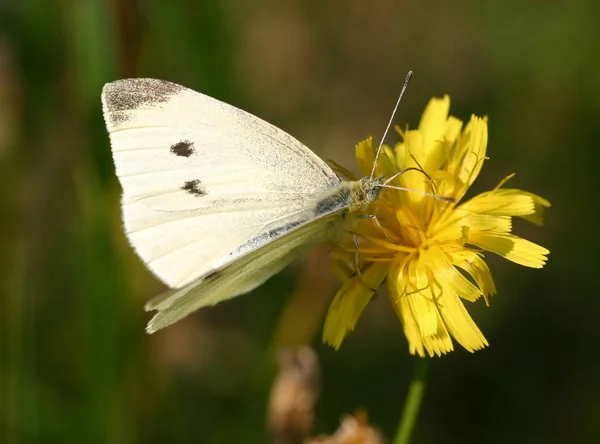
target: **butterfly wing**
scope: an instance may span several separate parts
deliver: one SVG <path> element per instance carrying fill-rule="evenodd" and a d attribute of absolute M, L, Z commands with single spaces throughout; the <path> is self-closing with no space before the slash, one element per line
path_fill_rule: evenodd
<path fill-rule="evenodd" d="M 181 319 L 194 311 L 206 306 L 210 306 L 222 301 L 250 291 L 286 266 L 290 262 L 303 250 L 322 241 L 330 230 L 343 221 L 339 216 L 344 210 L 339 209 L 298 226 L 256 249 L 251 250 L 241 257 L 222 268 L 182 288 L 169 291 L 149 301 L 144 308 L 148 311 L 158 310 L 146 328 L 148 333 L 153 333 Z"/>
<path fill-rule="evenodd" d="M 123 189 L 123 215 L 126 234 L 139 255 L 153 272 L 170 287 L 181 288 L 206 276 L 267 243 L 280 234 L 304 223 L 313 216 L 310 205 L 316 198 L 339 184 L 339 178 L 319 157 L 291 136 L 255 116 L 202 94 L 166 81 L 151 79 L 125 79 L 106 84 L 102 93 L 103 112 L 110 137 L 116 171 Z"/>

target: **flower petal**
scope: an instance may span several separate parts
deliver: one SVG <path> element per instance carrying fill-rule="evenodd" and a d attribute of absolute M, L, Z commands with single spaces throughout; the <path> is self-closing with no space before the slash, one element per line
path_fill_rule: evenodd
<path fill-rule="evenodd" d="M 423 139 L 422 151 L 423 159 L 419 159 L 419 161 L 428 159 L 437 156 L 446 132 L 448 116 L 450 105 L 450 97 L 446 95 L 442 98 L 431 98 L 423 113 L 419 124 L 418 131 L 422 135 Z"/>
<path fill-rule="evenodd" d="M 399 296 L 392 301 L 392 305 L 403 326 L 404 333 L 408 341 L 410 354 L 414 355 L 415 353 L 424 358 L 425 353 L 421 336 L 417 322 L 410 309 L 409 302 L 405 296 Z"/>
<path fill-rule="evenodd" d="M 440 281 L 443 290 L 437 300 L 437 306 L 442 318 L 450 333 L 465 349 L 471 352 L 478 350 L 489 345 L 486 339 L 469 314 L 452 287 L 446 284 L 448 282 Z"/>
<path fill-rule="evenodd" d="M 369 137 L 356 145 L 355 150 L 356 159 L 360 170 L 363 177 L 367 176 L 371 176 L 374 161 L 376 156 L 377 148 L 373 146 L 373 138 Z M 394 152 L 388 145 L 382 145 L 377 165 L 374 176 L 377 176 L 381 174 L 385 177 L 390 177 L 398 172 L 398 168 L 396 164 L 396 157 Z"/>
<path fill-rule="evenodd" d="M 421 168 L 426 158 L 423 149 L 424 139 L 422 134 L 417 130 L 405 131 L 404 142 L 396 145 L 395 149 L 396 157 L 396 163 L 400 169 L 417 168 Z M 412 170 L 404 173 L 399 177 L 400 186 L 414 190 L 425 190 L 427 177 L 421 171 Z M 422 195 L 414 193 L 404 194 L 418 200 L 422 199 Z"/>
<path fill-rule="evenodd" d="M 482 167 L 486 153 L 488 138 L 488 128 L 486 119 L 472 115 L 471 119 L 465 128 L 459 143 L 457 144 L 453 162 L 456 183 L 455 193 L 454 197 L 461 198 L 476 179 Z"/>
<path fill-rule="evenodd" d="M 463 121 L 453 116 L 449 116 L 446 122 L 444 133 L 444 140 L 447 144 L 451 146 L 456 143 L 460 136 L 463 125 Z"/>
<path fill-rule="evenodd" d="M 427 350 L 428 356 L 432 356 L 436 355 L 440 356 L 453 350 L 453 345 L 450 336 L 439 315 L 436 308 L 434 306 L 435 312 L 436 326 L 435 333 L 429 336 L 422 336 L 419 330 L 418 323 L 414 313 L 411 309 L 411 299 L 422 298 L 421 294 L 413 294 L 395 299 L 393 306 L 403 326 L 404 332 L 409 345 L 409 351 L 412 355 L 417 354 L 422 357 L 425 357 L 425 350 Z"/>
<path fill-rule="evenodd" d="M 453 344 L 449 333 L 443 322 L 442 317 L 438 314 L 438 328 L 436 334 L 431 336 L 422 338 L 423 344 L 431 358 L 435 355 L 440 356 L 454 350 Z"/>
<path fill-rule="evenodd" d="M 487 303 L 488 297 L 496 295 L 496 288 L 490 271 L 487 265 L 480 255 L 473 251 L 469 250 L 459 250 L 450 254 L 451 260 L 454 265 L 461 268 L 473 278 L 483 294 L 483 295 Z"/>
<path fill-rule="evenodd" d="M 512 219 L 508 216 L 496 216 L 484 214 L 473 213 L 471 214 L 468 213 L 461 218 L 459 223 L 463 226 L 469 227 L 469 242 L 471 243 L 472 234 L 481 232 L 486 233 L 509 233 L 512 228 Z M 456 211 L 456 215 L 464 214 L 461 208 Z"/>
<path fill-rule="evenodd" d="M 510 234 L 480 233 L 471 233 L 469 236 L 469 243 L 488 251 L 495 253 L 515 263 L 529 267 L 536 268 L 542 268 L 545 264 L 549 250 L 534 243 L 514 235 Z"/>
<path fill-rule="evenodd" d="M 409 285 L 405 285 L 404 296 L 408 300 L 410 309 L 418 325 L 421 336 L 430 336 L 436 334 L 438 323 L 438 314 L 434 302 L 434 295 L 431 290 L 427 267 L 423 261 L 412 261 L 408 263 L 408 275 L 404 277 Z M 404 276 L 399 276 L 398 280 L 402 280 Z"/>
<path fill-rule="evenodd" d="M 378 164 L 374 176 L 382 175 L 387 178 L 390 178 L 398 172 L 398 168 L 396 164 L 396 157 L 394 152 L 388 145 L 383 145 L 380 155 L 378 159 Z M 369 171 L 369 175 L 372 173 Z"/>
<path fill-rule="evenodd" d="M 481 290 L 467 279 L 467 278 L 456 269 L 448 257 L 439 246 L 434 245 L 422 252 L 423 260 L 430 268 L 436 282 L 440 284 L 443 282 L 453 293 L 462 298 L 471 302 L 476 301 L 482 294 Z"/>
<path fill-rule="evenodd" d="M 506 216 L 520 216 L 528 219 L 535 223 L 541 224 L 542 219 L 543 207 L 547 207 L 551 204 L 542 198 L 531 193 L 515 189 L 498 189 L 480 194 L 474 197 L 460 206 L 460 209 L 477 213 L 484 213 L 489 215 Z"/>
<path fill-rule="evenodd" d="M 388 283 L 392 304 L 403 326 L 404 332 L 409 344 L 409 353 L 425 357 L 425 348 L 430 356 L 434 354 L 440 355 L 453 349 L 452 342 L 435 305 L 432 301 L 431 295 L 423 294 L 428 291 L 428 279 L 422 267 L 412 261 L 412 255 L 398 256 L 390 267 L 390 273 L 388 277 Z M 415 288 L 417 283 L 421 285 L 420 290 Z M 414 278 L 421 278 L 418 282 L 414 282 Z"/>
<path fill-rule="evenodd" d="M 369 176 L 371 172 L 376 153 L 372 145 L 373 137 L 368 137 L 368 138 L 358 143 L 355 147 L 355 155 L 358 166 L 360 171 L 363 176 Z"/>
<path fill-rule="evenodd" d="M 376 289 L 380 287 L 388 272 L 389 267 L 389 263 L 372 263 L 365 266 L 361 271 L 361 277 L 356 277 L 346 282 L 336 294 L 327 314 L 323 334 L 323 341 L 337 349 L 338 349 L 348 332 L 353 330 L 360 315 L 372 297 Z"/>
<path fill-rule="evenodd" d="M 550 202 L 546 200 L 541 197 L 531 193 L 521 191 L 521 193 L 525 193 L 529 195 L 534 201 L 534 210 L 532 214 L 521 216 L 520 217 L 528 221 L 537 225 L 542 225 L 543 223 L 544 209 L 551 207 Z"/>
<path fill-rule="evenodd" d="M 450 334 L 466 349 L 471 352 L 482 348 L 488 344 L 485 338 L 468 313 L 459 297 L 472 301 L 476 300 L 481 294 L 480 290 L 467 280 L 450 262 L 443 252 L 437 247 L 432 247 L 427 250 L 427 263 L 431 270 L 432 280 L 435 280 L 436 285 L 430 287 L 436 290 L 435 302 L 439 312 Z"/>
<path fill-rule="evenodd" d="M 463 122 L 455 117 L 451 116 L 447 119 L 443 138 L 439 146 L 439 152 L 429 156 L 423 166 L 428 175 L 433 181 L 435 185 L 430 190 L 442 196 L 452 197 L 454 193 L 455 185 L 454 173 L 458 165 L 453 161 L 454 149 L 460 137 Z"/>

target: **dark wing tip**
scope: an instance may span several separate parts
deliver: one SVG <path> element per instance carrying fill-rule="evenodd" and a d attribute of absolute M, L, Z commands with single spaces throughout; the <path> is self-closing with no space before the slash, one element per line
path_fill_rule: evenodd
<path fill-rule="evenodd" d="M 153 105 L 167 102 L 171 97 L 184 89 L 182 86 L 163 80 L 144 78 L 131 78 L 114 81 L 106 84 L 103 88 L 101 97 L 105 119 L 110 130 L 129 120 L 128 113 L 141 108 L 146 108 Z"/>

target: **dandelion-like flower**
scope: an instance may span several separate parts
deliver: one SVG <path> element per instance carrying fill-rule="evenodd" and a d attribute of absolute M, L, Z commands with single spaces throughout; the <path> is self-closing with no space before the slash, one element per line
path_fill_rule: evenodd
<path fill-rule="evenodd" d="M 387 188 L 382 191 L 379 199 L 370 205 L 364 218 L 355 219 L 350 231 L 333 254 L 333 266 L 344 282 L 330 306 L 324 329 L 324 341 L 338 349 L 348 332 L 353 329 L 362 311 L 386 278 L 392 304 L 402 323 L 411 354 L 426 355 L 440 355 L 453 350 L 452 337 L 471 353 L 489 344 L 463 305 L 463 301 L 473 302 L 483 296 L 487 304 L 496 291 L 490 271 L 483 258 L 483 251 L 493 252 L 515 263 L 534 268 L 544 267 L 549 250 L 512 234 L 512 217 L 516 216 L 541 225 L 544 207 L 550 207 L 549 202 L 529 192 L 502 187 L 511 176 L 507 177 L 493 190 L 478 195 L 463 203 L 461 200 L 478 175 L 486 158 L 487 136 L 487 119 L 473 115 L 463 130 L 463 122 L 449 114 L 450 100 L 446 95 L 443 99 L 432 99 L 425 110 L 417 130 L 398 131 L 404 140 L 393 148 L 383 146 L 375 172 L 387 178 L 398 175 L 389 185 L 409 189 L 417 192 Z M 377 154 L 370 138 L 357 145 L 356 159 L 363 174 L 370 175 Z"/>

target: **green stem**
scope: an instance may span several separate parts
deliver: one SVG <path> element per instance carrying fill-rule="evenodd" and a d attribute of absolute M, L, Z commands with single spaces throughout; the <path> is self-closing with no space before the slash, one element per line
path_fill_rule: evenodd
<path fill-rule="evenodd" d="M 409 444 L 413 429 L 418 415 L 425 391 L 427 374 L 429 365 L 429 359 L 425 358 L 417 358 L 414 374 L 411 382 L 400 421 L 394 441 L 394 444 Z"/>

